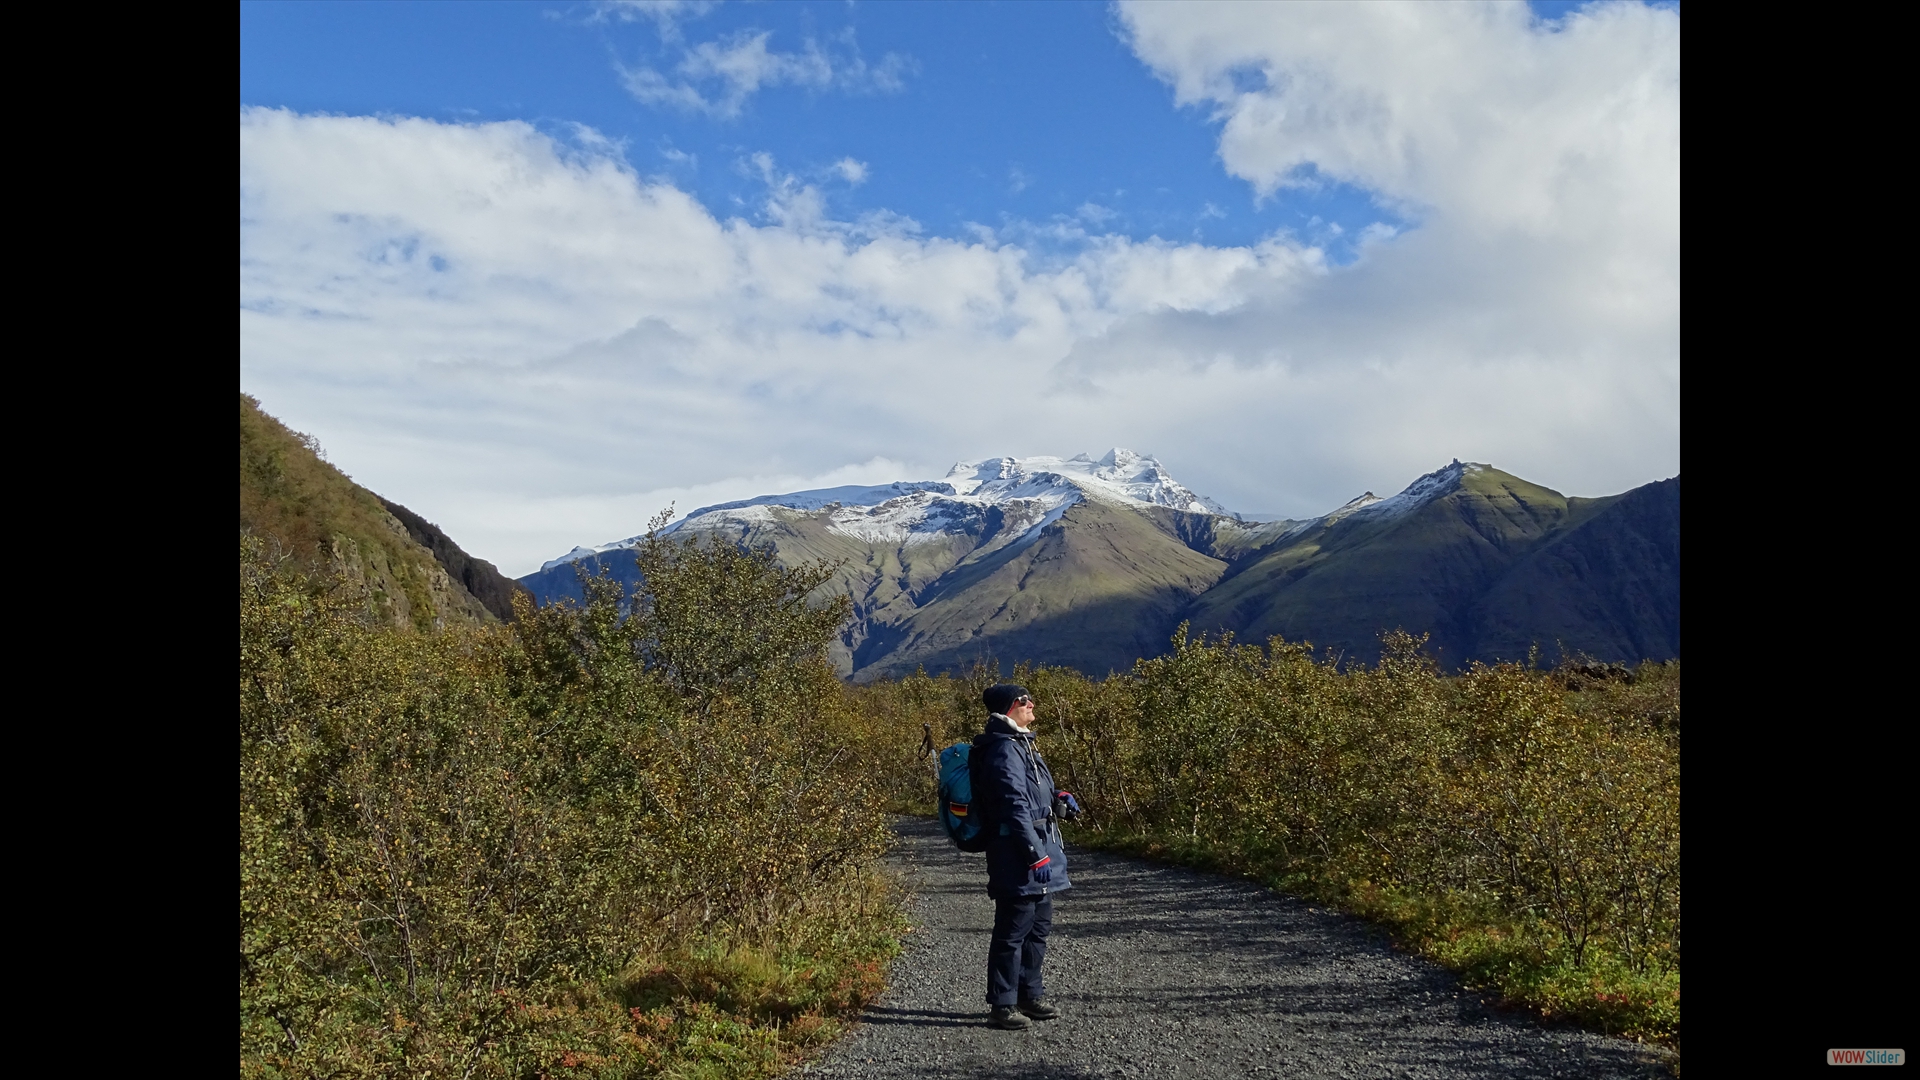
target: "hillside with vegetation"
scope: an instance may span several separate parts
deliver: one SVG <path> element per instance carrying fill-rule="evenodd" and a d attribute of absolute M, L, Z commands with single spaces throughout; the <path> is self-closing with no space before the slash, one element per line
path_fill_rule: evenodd
<path fill-rule="evenodd" d="M 439 529 L 403 507 L 362 488 L 325 460 L 316 440 L 291 430 L 261 410 L 257 401 L 243 393 L 240 400 L 240 531 L 313 571 L 323 567 L 358 595 L 378 621 L 426 631 L 457 623 L 488 622 L 513 618 L 511 597 L 519 588 L 487 562 L 469 556 Z"/>
<path fill-rule="evenodd" d="M 1479 599 L 1469 619 L 1478 653 L 1521 658 L 1533 642 L 1555 641 L 1587 655 L 1614 659 L 1680 656 L 1680 478 L 1676 477 L 1629 491 L 1536 544 Z"/>
<path fill-rule="evenodd" d="M 662 545 L 649 552 L 649 591 L 636 596 L 598 581 L 583 605 L 520 606 L 513 624 L 449 623 L 433 633 L 398 627 L 362 602 L 331 565 L 313 572 L 243 535 L 240 562 L 240 938 L 241 1076 L 479 1077 L 708 1075 L 766 1077 L 836 1031 L 837 1019 L 872 996 L 899 930 L 897 905 L 873 864 L 886 841 L 885 798 L 870 779 L 868 734 L 835 708 L 843 689 L 822 657 L 845 606 L 812 609 L 803 600 L 824 572 L 733 549 Z"/>
<path fill-rule="evenodd" d="M 1444 490 L 1402 513 L 1340 512 L 1291 530 L 1238 558 L 1223 579 L 1183 613 L 1196 629 L 1262 641 L 1275 634 L 1368 662 L 1378 657 L 1381 632 L 1396 629 L 1427 636 L 1429 651 L 1446 667 L 1458 669 L 1470 661 L 1524 660 L 1535 647 L 1549 658 L 1585 656 L 1619 663 L 1679 657 L 1679 478 L 1599 499 L 1572 498 L 1490 467 L 1457 463 L 1423 479 L 1445 484 Z"/>

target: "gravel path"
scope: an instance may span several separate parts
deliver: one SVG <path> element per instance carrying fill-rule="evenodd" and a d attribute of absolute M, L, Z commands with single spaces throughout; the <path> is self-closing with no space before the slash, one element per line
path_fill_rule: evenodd
<path fill-rule="evenodd" d="M 1667 1077 L 1667 1071 L 1636 1044 L 1490 1011 L 1448 973 L 1425 960 L 1393 952 L 1382 935 L 1364 923 L 1240 881 L 1068 846 L 1074 889 L 1057 899 L 1046 972 L 1049 997 L 1064 1016 L 1021 1033 L 986 1026 L 985 955 L 993 917 L 982 858 L 953 850 L 933 820 L 900 819 L 898 843 L 889 858 L 914 894 L 908 908 L 914 927 L 892 969 L 890 989 L 846 1036 L 797 1075 L 844 1078 L 913 1078 L 1404 1077 Z"/>

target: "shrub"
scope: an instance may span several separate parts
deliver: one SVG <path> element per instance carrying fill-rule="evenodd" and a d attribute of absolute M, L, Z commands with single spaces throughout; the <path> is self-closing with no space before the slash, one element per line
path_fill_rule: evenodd
<path fill-rule="evenodd" d="M 1041 745 L 1058 777 L 1077 791 L 1089 812 L 1070 829 L 1079 840 L 1243 874 L 1383 920 L 1407 942 L 1521 1003 L 1611 1030 L 1652 1037 L 1678 1036 L 1679 936 L 1679 663 L 1624 669 L 1543 672 L 1520 664 L 1480 665 L 1449 677 L 1405 633 L 1387 634 L 1378 665 L 1352 668 L 1277 637 L 1262 647 L 1190 638 L 1182 628 L 1165 656 L 1139 662 L 1130 674 L 1096 683 L 1066 669 L 1015 670 L 1039 702 Z M 978 729 L 978 689 L 992 674 L 978 671 L 966 679 L 915 678 L 855 690 L 871 715 L 896 725 L 895 746 L 909 744 L 916 728 L 940 745 Z M 926 800 L 929 772 L 891 759 L 883 771 L 899 806 Z"/>
<path fill-rule="evenodd" d="M 879 804 L 849 747 L 854 740 L 823 652 L 844 613 L 811 609 L 802 601 L 818 568 L 780 569 L 766 552 L 652 543 L 641 552 L 648 583 L 631 599 L 608 580 L 590 581 L 585 604 L 521 610 L 516 625 L 416 635 L 370 624 L 365 605 L 334 581 L 317 581 L 243 537 L 241 565 L 241 1062 L 243 1075 L 516 1076 L 564 1065 L 615 1075 L 646 1075 L 702 1060 L 725 1075 L 763 1075 L 819 1035 L 824 1018 L 872 993 L 899 911 L 870 865 L 886 839 Z M 679 973 L 676 995 L 641 990 L 657 972 Z M 731 962 L 729 987 L 692 974 Z M 815 1017 L 785 1038 L 787 1020 Z"/>

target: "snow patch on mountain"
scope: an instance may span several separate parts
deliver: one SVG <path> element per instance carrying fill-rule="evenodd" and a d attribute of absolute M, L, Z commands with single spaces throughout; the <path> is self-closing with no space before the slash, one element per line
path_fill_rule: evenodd
<path fill-rule="evenodd" d="M 1450 464 L 1416 479 L 1398 494 L 1354 508 L 1350 513 L 1382 518 L 1401 516 L 1457 489 L 1465 476 L 1491 467 L 1480 463 L 1464 463 L 1455 458 Z"/>
<path fill-rule="evenodd" d="M 1069 485 L 1092 497 L 1107 501 L 1162 506 L 1185 511 L 1224 514 L 1228 512 L 1215 501 L 1198 495 L 1175 481 L 1156 458 L 1144 457 L 1124 448 L 1114 448 L 1097 460 L 1084 453 L 1065 459 L 1052 457 L 1002 458 L 956 464 L 945 479 L 961 494 L 986 498 L 1033 497 L 1027 493 Z"/>
<path fill-rule="evenodd" d="M 869 542 L 908 544 L 934 541 L 984 522 L 988 509 L 997 506 L 1005 516 L 1008 528 L 1022 528 L 1021 522 L 1039 518 L 1036 524 L 1023 527 L 1036 530 L 1055 520 L 1083 497 L 1074 487 L 1037 478 L 985 496 L 950 496 L 928 495 L 892 500 L 874 508 L 840 507 L 829 517 L 828 530 Z"/>
<path fill-rule="evenodd" d="M 566 554 L 543 563 L 540 568 L 542 572 L 595 555 L 605 550 L 610 550 L 621 545 L 617 543 L 597 547 L 577 546 Z"/>
<path fill-rule="evenodd" d="M 906 544 L 928 541 L 965 529 L 984 516 L 984 506 L 929 491 L 889 500 L 872 507 L 842 506 L 835 509 L 828 518 L 828 530 L 868 542 Z"/>
<path fill-rule="evenodd" d="M 1008 546 L 1008 550 L 1018 550 L 1038 540 L 1046 527 L 1058 521 L 1078 499 L 1074 499 L 1046 509 L 1039 519 L 1027 527 L 1023 534 Z"/>
<path fill-rule="evenodd" d="M 1323 517 L 1320 522 L 1324 524 L 1331 524 L 1358 511 L 1385 501 L 1370 491 L 1367 491 Z"/>
<path fill-rule="evenodd" d="M 1457 489 L 1465 476 L 1491 467 L 1482 463 L 1461 462 L 1456 459 L 1448 465 L 1418 478 L 1396 495 L 1383 499 L 1367 491 L 1325 515 L 1294 524 L 1279 535 L 1282 539 L 1300 534 L 1315 528 L 1324 528 L 1350 517 L 1369 519 L 1388 519 L 1404 515 Z"/>
<path fill-rule="evenodd" d="M 699 525 L 694 528 L 715 528 L 727 525 L 752 526 L 770 524 L 775 521 L 772 504 L 755 503 L 743 505 L 729 505 L 714 509 L 708 509 L 698 514 Z M 696 517 L 691 515 L 665 529 L 663 533 L 671 533 L 694 522 Z M 623 546 L 630 546 L 640 541 L 644 536 L 621 542 Z"/>

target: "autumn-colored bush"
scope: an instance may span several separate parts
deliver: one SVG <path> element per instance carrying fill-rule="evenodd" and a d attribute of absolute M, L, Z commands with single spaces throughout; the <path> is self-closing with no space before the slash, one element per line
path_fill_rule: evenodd
<path fill-rule="evenodd" d="M 870 997 L 899 920 L 897 904 L 872 866 L 887 837 L 881 803 L 856 755 L 824 648 L 845 613 L 806 604 L 820 568 L 779 568 L 767 551 L 651 542 L 640 551 L 649 582 L 632 598 L 606 579 L 588 582 L 586 603 L 522 609 L 514 626 L 415 634 L 374 624 L 338 581 L 314 581 L 243 536 L 240 573 L 241 1071 L 244 1076 L 404 1076 L 655 1075 L 698 1064 L 714 1075 L 764 1076 L 831 1027 L 831 1018 Z"/>
<path fill-rule="evenodd" d="M 1257 878 L 1383 920 L 1409 943 L 1524 1005 L 1649 1038 L 1677 1036 L 1680 940 L 1678 663 L 1546 671 L 1509 663 L 1445 675 L 1407 634 L 1390 634 L 1376 667 L 1347 667 L 1277 637 L 1264 648 L 1188 638 L 1183 629 L 1168 655 L 1140 662 L 1129 674 L 1095 682 L 1066 669 L 1018 669 L 1012 677 L 1035 692 L 1042 753 L 1089 810 L 1070 832 L 1074 839 Z M 857 689 L 865 711 L 900 731 L 878 768 L 897 805 L 917 807 L 929 797 L 928 766 L 897 749 L 918 742 L 944 746 L 979 729 L 979 690 L 994 674 L 978 670 L 966 678 L 912 678 Z"/>

